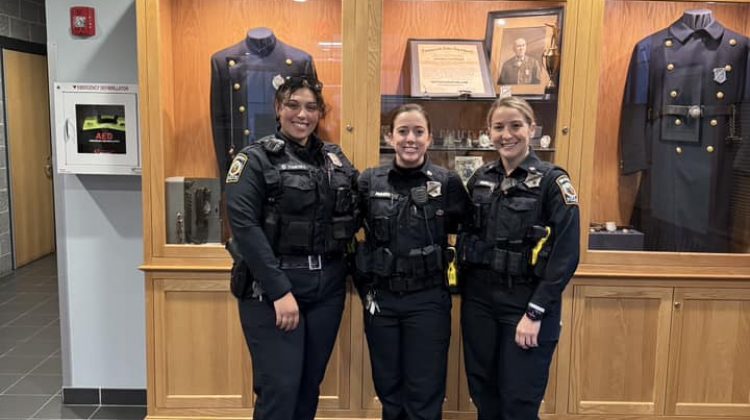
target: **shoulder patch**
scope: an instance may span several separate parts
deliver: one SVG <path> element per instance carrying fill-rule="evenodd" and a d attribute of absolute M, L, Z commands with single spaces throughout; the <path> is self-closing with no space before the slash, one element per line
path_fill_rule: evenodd
<path fill-rule="evenodd" d="M 227 184 L 232 183 L 237 183 L 243 171 L 249 157 L 243 153 L 238 153 L 232 162 L 227 174 L 226 181 Z"/>
<path fill-rule="evenodd" d="M 562 195 L 563 200 L 566 205 L 578 205 L 578 200 L 577 193 L 574 188 L 568 176 L 566 175 L 562 175 L 557 177 L 555 181 L 559 188 Z"/>

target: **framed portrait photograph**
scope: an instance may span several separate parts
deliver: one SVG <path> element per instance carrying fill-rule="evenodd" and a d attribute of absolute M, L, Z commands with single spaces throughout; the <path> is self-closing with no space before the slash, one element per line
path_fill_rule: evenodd
<path fill-rule="evenodd" d="M 536 97 L 554 93 L 557 87 L 560 65 L 562 38 L 563 8 L 539 9 L 490 12 L 488 18 L 485 43 L 489 56 L 489 64 L 491 75 L 496 91 L 504 95 L 514 95 Z"/>
<path fill-rule="evenodd" d="M 445 40 L 409 39 L 408 46 L 411 76 L 410 80 L 412 97 L 467 97 L 490 98 L 495 97 L 494 85 L 491 80 L 487 64 L 487 56 L 482 41 L 470 40 Z"/>

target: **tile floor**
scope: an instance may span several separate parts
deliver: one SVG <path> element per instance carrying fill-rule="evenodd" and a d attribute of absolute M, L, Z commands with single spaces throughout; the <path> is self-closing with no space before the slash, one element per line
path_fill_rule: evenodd
<path fill-rule="evenodd" d="M 143 419 L 146 413 L 145 407 L 123 406 L 74 405 L 63 405 L 61 398 L 62 376 L 61 367 L 59 315 L 56 260 L 54 255 L 30 264 L 0 279 L 0 419 Z"/>

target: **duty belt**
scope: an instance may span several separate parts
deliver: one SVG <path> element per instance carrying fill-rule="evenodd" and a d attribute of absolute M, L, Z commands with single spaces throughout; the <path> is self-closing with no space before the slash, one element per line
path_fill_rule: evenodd
<path fill-rule="evenodd" d="M 659 109 L 655 109 L 649 108 L 649 120 L 654 120 L 664 116 L 675 116 L 688 117 L 696 119 L 706 116 L 711 116 L 732 115 L 735 109 L 735 105 L 666 105 Z"/>
<path fill-rule="evenodd" d="M 285 255 L 279 256 L 279 268 L 284 269 L 307 269 L 311 271 L 315 271 L 322 270 L 324 263 L 332 262 L 343 258 L 343 254 L 339 253 L 335 253 L 333 254 L 299 255 Z"/>

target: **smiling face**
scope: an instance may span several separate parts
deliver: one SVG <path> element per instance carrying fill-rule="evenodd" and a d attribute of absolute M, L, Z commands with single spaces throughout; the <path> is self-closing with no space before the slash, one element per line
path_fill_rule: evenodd
<path fill-rule="evenodd" d="M 396 153 L 396 164 L 401 167 L 406 168 L 412 168 L 420 166 L 424 162 L 426 152 L 432 140 L 427 119 L 423 113 L 417 110 L 409 110 L 407 111 L 398 113 L 393 120 L 392 125 L 392 130 L 390 134 L 390 141 Z"/>
<path fill-rule="evenodd" d="M 276 110 L 280 126 L 280 131 L 285 135 L 303 145 L 306 144 L 308 138 L 317 126 L 321 116 L 321 108 L 312 90 L 308 88 L 299 88 L 291 93 L 279 103 L 276 104 Z"/>
<path fill-rule="evenodd" d="M 491 115 L 489 123 L 490 136 L 494 146 L 498 151 L 506 171 L 511 172 L 525 159 L 529 152 L 529 143 L 531 134 L 535 127 L 534 122 L 530 123 L 518 109 L 507 106 L 501 106 L 494 109 Z"/>

